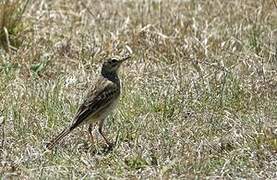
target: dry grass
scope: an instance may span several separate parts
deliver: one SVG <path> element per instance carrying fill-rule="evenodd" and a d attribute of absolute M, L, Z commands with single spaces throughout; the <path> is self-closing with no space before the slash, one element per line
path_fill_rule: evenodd
<path fill-rule="evenodd" d="M 171 1 L 128 1 L 118 0 L 114 1 L 100 0 L 89 1 L 58 0 L 54 1 L 32 1 L 23 16 L 25 39 L 16 52 L 6 53 L 0 50 L 0 132 L 1 136 L 0 159 L 0 177 L 5 178 L 86 178 L 166 178 L 245 178 L 270 179 L 277 178 L 277 51 L 277 12 L 273 0 Z M 88 140 L 86 127 L 78 129 L 71 134 L 52 152 L 46 150 L 43 146 L 71 120 L 86 90 L 93 82 L 99 70 L 99 65 L 106 56 L 124 54 L 128 46 L 133 50 L 133 59 L 123 67 L 121 74 L 123 81 L 123 94 L 118 109 L 106 122 L 105 131 L 110 139 L 119 142 L 111 152 L 103 152 L 103 142 L 100 138 L 97 144 L 91 145 Z"/>

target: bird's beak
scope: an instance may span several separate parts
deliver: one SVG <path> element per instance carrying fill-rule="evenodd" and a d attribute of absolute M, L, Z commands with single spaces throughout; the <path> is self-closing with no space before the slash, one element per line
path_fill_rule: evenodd
<path fill-rule="evenodd" d="M 127 56 L 122 58 L 120 61 L 121 63 L 127 60 L 132 56 L 128 55 Z"/>

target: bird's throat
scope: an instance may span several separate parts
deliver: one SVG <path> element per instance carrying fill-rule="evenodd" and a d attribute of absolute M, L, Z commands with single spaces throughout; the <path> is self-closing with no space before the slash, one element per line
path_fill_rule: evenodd
<path fill-rule="evenodd" d="M 104 78 L 106 78 L 111 81 L 116 83 L 120 83 L 118 82 L 120 81 L 118 76 L 116 72 L 106 72 L 102 71 L 101 73 Z"/>

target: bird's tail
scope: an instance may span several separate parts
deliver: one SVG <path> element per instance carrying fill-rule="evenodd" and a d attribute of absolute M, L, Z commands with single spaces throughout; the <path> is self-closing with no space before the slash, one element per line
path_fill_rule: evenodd
<path fill-rule="evenodd" d="M 72 129 L 71 128 L 67 128 L 65 129 L 55 138 L 50 141 L 51 142 L 47 144 L 46 147 L 46 148 L 50 150 L 63 138 L 70 133 Z"/>

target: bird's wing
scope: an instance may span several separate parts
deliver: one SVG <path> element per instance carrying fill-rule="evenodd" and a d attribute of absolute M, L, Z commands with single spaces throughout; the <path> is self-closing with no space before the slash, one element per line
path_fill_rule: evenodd
<path fill-rule="evenodd" d="M 104 108 L 111 104 L 111 102 L 119 96 L 120 92 L 119 87 L 114 83 L 108 80 L 107 80 L 102 81 L 100 80 L 95 87 L 87 96 L 85 100 L 78 110 L 76 115 L 70 128 L 72 130 L 85 121 L 87 117 L 88 117 L 95 114 Z"/>

